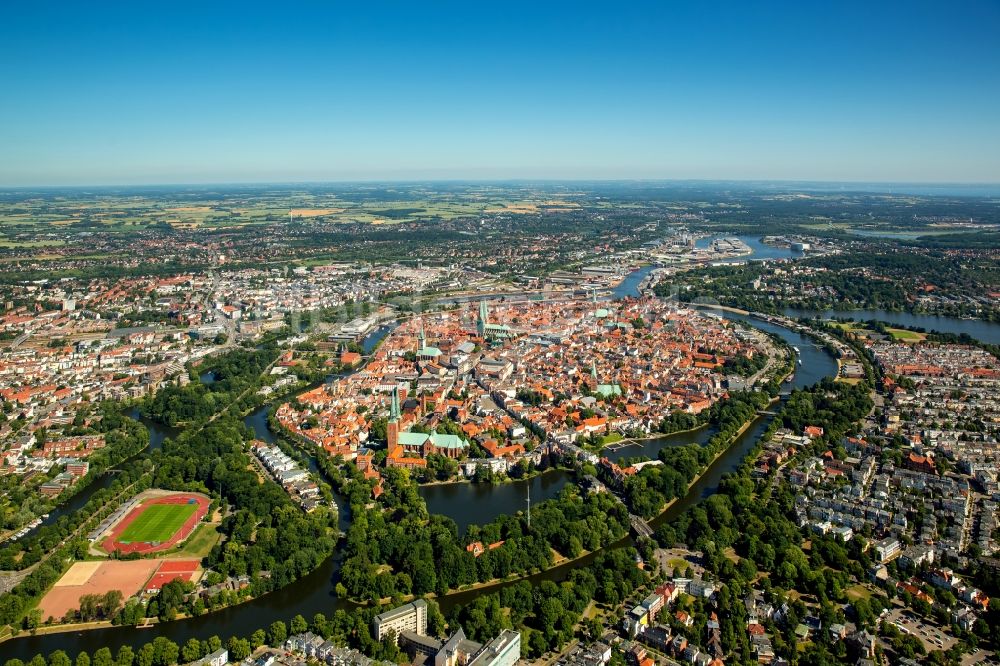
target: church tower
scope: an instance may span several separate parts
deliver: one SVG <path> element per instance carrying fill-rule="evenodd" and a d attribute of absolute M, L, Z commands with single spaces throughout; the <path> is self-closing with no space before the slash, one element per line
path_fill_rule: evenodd
<path fill-rule="evenodd" d="M 388 454 L 391 458 L 398 445 L 399 425 L 401 414 L 398 391 L 398 387 L 393 386 L 390 405 L 390 412 L 386 430 L 387 436 L 387 446 Z"/>
<path fill-rule="evenodd" d="M 477 321 L 477 331 L 479 337 L 485 339 L 486 329 L 488 322 L 488 308 L 485 300 L 480 301 L 479 313 Z"/>

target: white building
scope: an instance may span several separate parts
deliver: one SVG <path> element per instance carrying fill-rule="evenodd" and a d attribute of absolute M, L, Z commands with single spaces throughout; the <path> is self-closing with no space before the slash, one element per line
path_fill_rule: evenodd
<path fill-rule="evenodd" d="M 412 602 L 385 612 L 376 616 L 373 621 L 375 640 L 380 641 L 391 633 L 398 637 L 403 631 L 410 631 L 420 635 L 426 635 L 427 627 L 427 606 L 425 601 L 420 598 Z"/>

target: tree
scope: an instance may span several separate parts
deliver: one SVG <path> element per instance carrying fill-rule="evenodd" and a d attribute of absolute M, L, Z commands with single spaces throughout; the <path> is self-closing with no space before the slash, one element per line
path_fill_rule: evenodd
<path fill-rule="evenodd" d="M 75 662 L 75 666 L 91 666 L 91 659 L 88 653 L 82 650 L 77 656 Z"/>
<path fill-rule="evenodd" d="M 113 666 L 114 662 L 112 654 L 110 649 L 106 647 L 102 647 L 95 652 L 92 659 L 92 666 Z"/>
<path fill-rule="evenodd" d="M 169 666 L 178 662 L 180 654 L 179 646 L 173 641 L 164 637 L 158 637 L 153 641 L 154 653 L 154 666 Z"/>
<path fill-rule="evenodd" d="M 42 613 L 40 609 L 33 609 L 25 616 L 23 624 L 25 629 L 31 630 L 37 628 L 41 623 L 41 617 Z"/>
<path fill-rule="evenodd" d="M 533 630 L 528 640 L 528 655 L 535 657 L 540 656 L 546 652 L 548 648 L 548 646 L 544 636 L 540 632 Z"/>
<path fill-rule="evenodd" d="M 144 610 L 141 604 L 134 600 L 130 600 L 121 611 L 118 615 L 118 621 L 122 624 L 135 626 L 142 622 L 144 615 Z"/>
<path fill-rule="evenodd" d="M 155 650 L 152 643 L 146 643 L 141 647 L 136 655 L 135 662 L 138 666 L 154 666 L 155 660 Z"/>
<path fill-rule="evenodd" d="M 115 662 L 116 666 L 133 666 L 135 659 L 134 650 L 128 645 L 123 645 L 119 650 Z"/>
<path fill-rule="evenodd" d="M 445 635 L 447 624 L 438 604 L 435 599 L 427 599 L 428 630 L 431 635 L 436 636 L 441 636 Z"/>
<path fill-rule="evenodd" d="M 48 662 L 49 666 L 72 666 L 72 662 L 64 650 L 57 650 L 49 655 Z"/>
<path fill-rule="evenodd" d="M 251 635 L 249 640 L 252 650 L 255 650 L 261 646 L 264 645 L 267 639 L 265 631 L 262 629 L 256 629 Z"/>
<path fill-rule="evenodd" d="M 604 627 L 600 620 L 596 618 L 590 618 L 582 621 L 582 625 L 586 631 L 589 638 L 594 641 L 598 640 L 603 635 Z"/>
<path fill-rule="evenodd" d="M 103 597 L 101 604 L 103 615 L 104 617 L 109 618 L 115 615 L 121 607 L 123 600 L 123 595 L 121 591 L 116 589 L 107 592 Z"/>
<path fill-rule="evenodd" d="M 250 644 L 247 639 L 240 639 L 234 636 L 229 639 L 227 647 L 231 661 L 240 661 L 247 658 L 251 653 Z"/>
<path fill-rule="evenodd" d="M 199 659 L 203 656 L 202 651 L 202 645 L 200 641 L 194 638 L 190 638 L 185 644 L 182 649 L 181 652 L 182 657 L 185 662 L 192 662 Z"/>
<path fill-rule="evenodd" d="M 271 646 L 277 647 L 285 641 L 287 637 L 287 631 L 285 623 L 279 620 L 272 623 L 268 629 L 268 641 Z"/>
<path fill-rule="evenodd" d="M 301 614 L 297 614 L 292 619 L 289 626 L 289 630 L 292 635 L 300 634 L 306 632 L 308 628 L 308 625 L 305 619 Z"/>

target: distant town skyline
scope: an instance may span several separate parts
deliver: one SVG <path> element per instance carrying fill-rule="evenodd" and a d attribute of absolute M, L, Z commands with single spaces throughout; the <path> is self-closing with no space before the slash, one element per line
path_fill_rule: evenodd
<path fill-rule="evenodd" d="M 0 27 L 0 155 L 0 187 L 428 180 L 709 180 L 911 183 L 1000 183 L 1000 9 L 996 2 L 840 4 L 833 8 L 781 2 L 752 7 L 736 2 L 697 4 L 640 3 L 618 7 L 580 3 L 505 3 L 502 9 L 461 4 L 350 6 L 320 3 L 279 8 L 253 3 L 201 5 L 181 2 L 165 6 L 55 4 L 10 6 Z"/>

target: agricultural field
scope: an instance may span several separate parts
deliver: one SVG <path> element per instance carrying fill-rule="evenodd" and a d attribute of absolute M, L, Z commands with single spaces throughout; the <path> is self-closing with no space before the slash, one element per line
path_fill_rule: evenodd
<path fill-rule="evenodd" d="M 133 232 L 153 227 L 170 228 L 179 230 L 222 229 L 287 222 L 395 224 L 428 220 L 446 221 L 485 214 L 523 215 L 574 210 L 582 206 L 570 197 L 553 198 L 542 192 L 513 192 L 485 186 L 461 193 L 420 188 L 386 188 L 358 186 L 354 188 L 262 190 L 248 188 L 219 193 L 198 187 L 164 196 L 159 192 L 142 189 L 132 192 L 109 191 L 87 196 L 39 196 L 6 202 L 0 199 L 0 234 L 0 239 L 10 247 L 23 247 L 22 242 L 11 237 L 13 232 L 37 234 L 46 230 L 57 232 L 80 230 Z M 59 242 L 54 239 L 44 244 Z"/>

